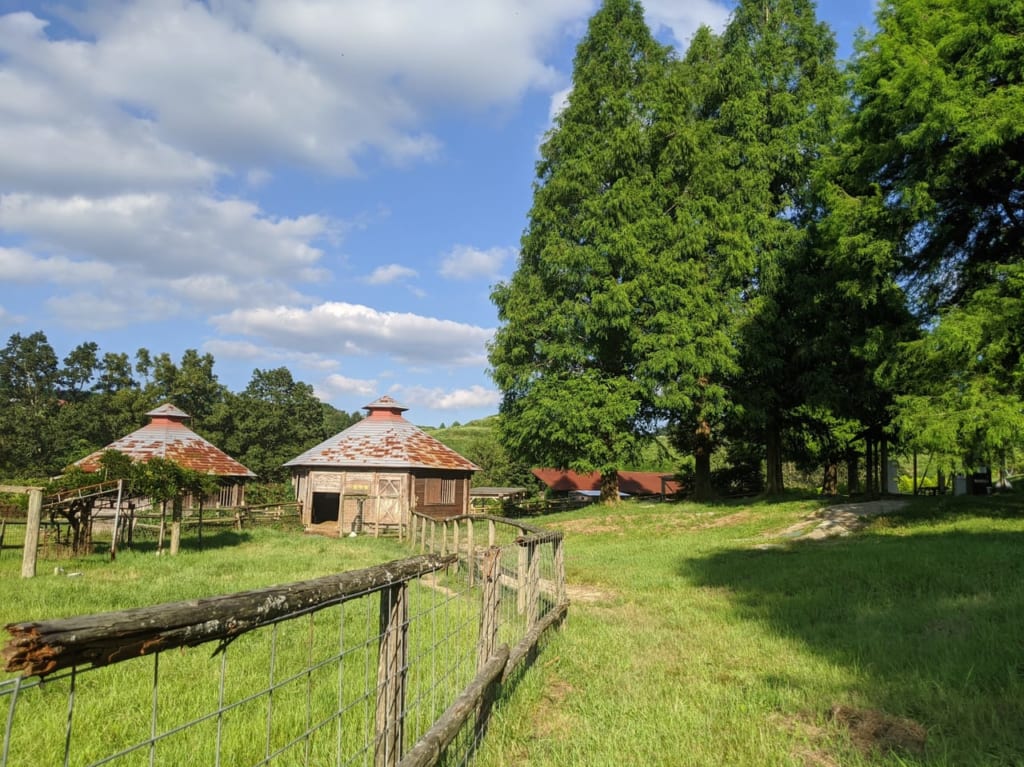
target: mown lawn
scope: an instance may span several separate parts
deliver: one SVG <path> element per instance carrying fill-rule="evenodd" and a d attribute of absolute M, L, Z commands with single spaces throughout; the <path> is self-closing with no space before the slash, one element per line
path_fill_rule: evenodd
<path fill-rule="evenodd" d="M 819 505 L 815 502 L 629 506 L 610 514 L 593 508 L 545 520 L 565 531 L 570 581 L 575 598 L 567 625 L 546 647 L 536 667 L 499 711 L 478 762 L 482 765 L 946 765 L 1024 765 L 1024 549 L 1024 499 L 1017 495 L 988 498 L 919 498 L 897 516 L 878 519 L 855 536 L 821 542 L 790 540 L 777 534 Z"/>
<path fill-rule="evenodd" d="M 480 765 L 797 765 L 805 767 L 876 765 L 1024 765 L 1024 532 L 1024 497 L 1006 494 L 989 498 L 921 498 L 893 517 L 878 518 L 855 536 L 816 543 L 780 534 L 821 505 L 816 499 L 700 505 L 631 502 L 614 511 L 593 507 L 530 521 L 564 530 L 572 603 L 567 624 L 550 638 L 532 670 L 519 677 L 500 703 L 476 762 Z M 101 558 L 41 563 L 39 578 L 19 580 L 20 558 L 6 550 L 0 560 L 0 623 L 47 618 L 228 592 L 308 578 L 406 556 L 398 542 L 368 538 L 333 540 L 257 531 L 224 534 L 173 559 L 142 551 L 121 553 L 113 564 Z M 81 576 L 53 575 L 55 564 Z"/>

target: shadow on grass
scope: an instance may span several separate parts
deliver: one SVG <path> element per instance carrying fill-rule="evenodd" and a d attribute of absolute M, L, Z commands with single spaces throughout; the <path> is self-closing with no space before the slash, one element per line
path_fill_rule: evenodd
<path fill-rule="evenodd" d="M 1024 764 L 1024 731 L 1017 725 L 1024 720 L 1024 531 L 980 532 L 924 531 L 911 535 L 864 534 L 840 541 L 796 543 L 785 549 L 721 551 L 710 557 L 682 562 L 679 573 L 697 586 L 726 589 L 738 618 L 805 644 L 811 651 L 856 672 L 858 688 L 838 693 L 853 696 L 855 702 L 913 718 L 925 725 L 950 764 Z M 1003 513 L 998 502 L 992 504 L 992 513 Z M 764 669 L 777 675 L 785 669 Z"/>
<path fill-rule="evenodd" d="M 201 540 L 197 537 L 190 536 L 181 538 L 180 551 L 204 551 L 234 547 L 249 542 L 252 537 L 248 531 L 239 531 L 232 529 L 222 529 L 214 532 L 204 534 Z M 135 540 L 130 548 L 134 551 L 144 553 L 156 552 L 157 546 L 156 538 L 148 539 Z M 165 540 L 163 549 L 167 551 L 169 543 Z"/>

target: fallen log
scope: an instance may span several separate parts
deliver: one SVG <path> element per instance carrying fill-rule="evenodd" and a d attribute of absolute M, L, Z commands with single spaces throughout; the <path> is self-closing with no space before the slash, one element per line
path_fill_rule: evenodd
<path fill-rule="evenodd" d="M 55 620 L 7 624 L 5 628 L 12 637 L 2 651 L 6 671 L 21 671 L 24 676 L 43 676 L 75 666 L 101 666 L 178 647 L 194 646 L 218 640 L 217 652 L 243 633 L 288 617 L 313 612 L 443 568 L 454 562 L 454 557 L 422 555 L 367 568 L 315 579 L 232 594 Z"/>

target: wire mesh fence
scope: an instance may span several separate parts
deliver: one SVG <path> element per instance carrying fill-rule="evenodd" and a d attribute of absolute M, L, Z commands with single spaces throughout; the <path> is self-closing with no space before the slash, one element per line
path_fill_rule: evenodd
<path fill-rule="evenodd" d="M 468 763 L 485 726 L 489 703 L 501 683 L 537 646 L 537 637 L 565 614 L 564 579 L 557 571 L 561 538 L 550 534 L 470 550 L 464 545 L 444 555 L 428 554 L 326 578 L 219 597 L 55 621 L 13 624 L 4 655 L 7 670 L 23 674 L 0 681 L 0 722 L 4 722 L 0 767 L 28 764 L 65 765 L 415 765 Z"/>

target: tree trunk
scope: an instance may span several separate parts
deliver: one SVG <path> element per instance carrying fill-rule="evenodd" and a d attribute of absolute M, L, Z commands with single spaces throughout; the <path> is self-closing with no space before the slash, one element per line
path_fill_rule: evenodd
<path fill-rule="evenodd" d="M 857 454 L 853 454 L 847 458 L 847 476 L 848 494 L 853 495 L 860 492 L 859 469 L 859 458 Z"/>
<path fill-rule="evenodd" d="M 784 482 L 782 468 L 781 434 L 778 425 L 774 423 L 769 423 L 766 434 L 766 494 L 775 495 L 784 492 Z"/>
<path fill-rule="evenodd" d="M 888 440 L 883 436 L 880 445 L 879 476 L 880 494 L 886 494 L 889 492 L 889 479 Z"/>
<path fill-rule="evenodd" d="M 617 470 L 614 469 L 602 472 L 601 476 L 600 497 L 600 503 L 607 505 L 614 505 L 618 503 L 620 499 L 618 483 L 618 474 Z"/>
<path fill-rule="evenodd" d="M 875 487 L 875 471 L 874 444 L 872 438 L 869 436 L 865 438 L 865 492 L 867 496 L 871 497 L 876 494 Z"/>
<path fill-rule="evenodd" d="M 702 421 L 696 430 L 694 446 L 695 474 L 693 497 L 697 500 L 706 500 L 712 497 L 713 491 L 711 480 L 711 451 L 710 426 L 706 421 Z"/>
<path fill-rule="evenodd" d="M 825 466 L 822 487 L 822 494 L 828 496 L 834 496 L 838 494 L 838 464 L 834 461 L 829 461 Z"/>

